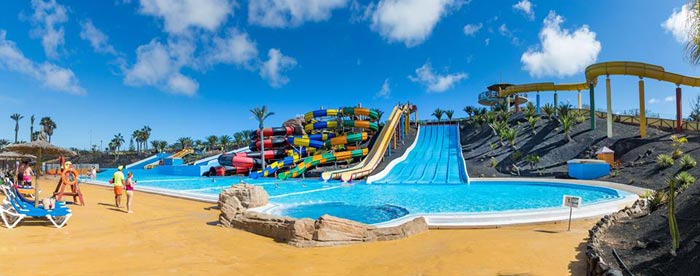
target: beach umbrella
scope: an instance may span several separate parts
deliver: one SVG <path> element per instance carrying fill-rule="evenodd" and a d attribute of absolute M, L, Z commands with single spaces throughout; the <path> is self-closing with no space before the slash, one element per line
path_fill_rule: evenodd
<path fill-rule="evenodd" d="M 36 156 L 28 154 L 22 154 L 15 152 L 9 151 L 5 151 L 7 152 L 0 152 L 0 160 L 9 160 L 28 159 L 36 159 Z"/>
<path fill-rule="evenodd" d="M 39 172 L 40 164 L 42 161 L 42 154 L 57 155 L 74 156 L 78 154 L 71 150 L 62 148 L 51 144 L 42 139 L 38 139 L 29 143 L 16 144 L 6 145 L 3 149 L 19 153 L 26 154 L 34 154 L 38 156 L 35 167 L 35 171 Z M 34 185 L 35 189 L 35 207 L 38 207 L 39 199 L 39 173 L 35 174 L 36 182 Z"/>

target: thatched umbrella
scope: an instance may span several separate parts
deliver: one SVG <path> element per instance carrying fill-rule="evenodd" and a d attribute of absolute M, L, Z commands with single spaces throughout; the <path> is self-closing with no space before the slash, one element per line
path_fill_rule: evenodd
<path fill-rule="evenodd" d="M 5 151 L 7 152 L 0 152 L 0 160 L 9 160 L 28 159 L 36 159 L 36 156 L 28 154 L 22 154 L 15 152 L 9 151 Z"/>
<path fill-rule="evenodd" d="M 78 154 L 71 150 L 52 145 L 44 140 L 39 139 L 28 143 L 18 144 L 14 144 L 6 146 L 3 149 L 19 153 L 28 154 L 35 154 L 39 157 L 36 162 L 35 171 L 38 172 L 40 171 L 40 164 L 42 161 L 42 154 L 56 155 L 60 155 L 73 156 Z M 35 190 L 35 206 L 38 206 L 39 200 L 39 175 L 37 172 L 35 175 L 36 179 L 36 183 L 34 184 Z"/>

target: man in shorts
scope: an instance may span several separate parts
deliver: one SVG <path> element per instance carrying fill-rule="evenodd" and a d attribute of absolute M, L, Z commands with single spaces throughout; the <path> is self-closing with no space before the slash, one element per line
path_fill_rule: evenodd
<path fill-rule="evenodd" d="M 115 200 L 115 204 L 117 208 L 121 208 L 121 197 L 123 193 L 124 185 L 124 181 L 123 166 L 118 166 L 117 170 L 113 175 L 112 181 L 114 186 Z"/>

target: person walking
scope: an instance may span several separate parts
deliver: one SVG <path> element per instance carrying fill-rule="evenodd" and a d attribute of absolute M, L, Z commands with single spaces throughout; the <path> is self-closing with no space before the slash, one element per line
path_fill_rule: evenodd
<path fill-rule="evenodd" d="M 95 165 L 94 167 L 93 165 L 90 171 L 90 177 L 92 181 L 95 181 L 96 179 L 96 173 L 97 173 Z"/>
<path fill-rule="evenodd" d="M 124 181 L 123 166 L 118 166 L 117 170 L 113 175 L 112 181 L 111 181 L 114 186 L 115 202 L 115 204 L 117 208 L 121 208 L 121 197 L 123 193 Z"/>
<path fill-rule="evenodd" d="M 134 187 L 136 183 L 137 182 L 133 180 L 133 175 L 132 171 L 127 173 L 127 178 L 125 184 L 125 186 L 127 198 L 126 207 L 127 205 L 127 213 L 133 213 L 132 208 L 132 201 L 134 194 Z"/>

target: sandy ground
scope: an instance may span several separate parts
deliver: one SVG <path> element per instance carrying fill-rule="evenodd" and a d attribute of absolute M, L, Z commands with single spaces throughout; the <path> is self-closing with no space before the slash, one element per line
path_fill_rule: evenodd
<path fill-rule="evenodd" d="M 0 228 L 0 275 L 158 275 L 169 274 L 192 275 L 448 275 L 585 275 L 584 251 L 587 232 L 596 220 L 578 221 L 573 223 L 571 232 L 566 232 L 566 224 L 533 225 L 492 229 L 450 230 L 433 230 L 407 239 L 329 248 L 296 248 L 242 231 L 216 226 L 218 211 L 211 204 L 137 192 L 134 203 L 134 213 L 128 214 L 114 206 L 112 190 L 101 186 L 82 185 L 87 206 L 72 206 L 74 215 L 64 229 L 56 229 L 47 222 L 38 219 L 24 222 L 14 229 Z"/>

